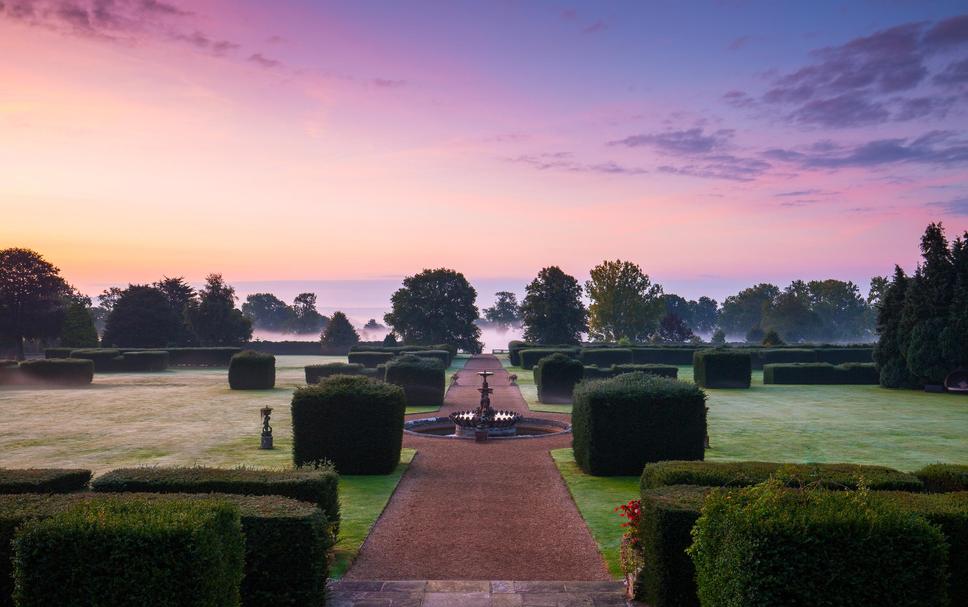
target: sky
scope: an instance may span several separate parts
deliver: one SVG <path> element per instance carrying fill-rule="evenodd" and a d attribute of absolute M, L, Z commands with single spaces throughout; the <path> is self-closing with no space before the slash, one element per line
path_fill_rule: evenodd
<path fill-rule="evenodd" d="M 38 249 L 84 292 L 178 275 L 197 283 L 209 272 L 220 272 L 244 294 L 268 285 L 330 285 L 347 293 L 344 281 L 368 281 L 372 294 L 426 267 L 450 267 L 464 272 L 485 296 L 502 284 L 518 292 L 544 266 L 557 265 L 582 279 L 602 259 L 631 259 L 671 292 L 720 298 L 755 283 L 832 277 L 853 280 L 865 289 L 870 276 L 890 273 L 896 263 L 913 270 L 919 236 L 930 221 L 942 220 L 952 237 L 968 228 L 968 9 L 963 2 L 921 1 L 785 2 L 539 2 L 160 0 L 0 0 L 0 245 Z"/>

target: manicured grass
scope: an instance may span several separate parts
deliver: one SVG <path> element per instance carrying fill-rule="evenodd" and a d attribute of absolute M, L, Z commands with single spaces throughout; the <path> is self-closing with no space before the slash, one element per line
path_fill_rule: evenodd
<path fill-rule="evenodd" d="M 353 562 L 370 530 L 383 511 L 416 452 L 412 449 L 403 449 L 401 456 L 401 463 L 391 475 L 341 475 L 339 488 L 341 507 L 340 537 L 332 552 L 330 576 L 337 579 L 341 577 Z"/>
<path fill-rule="evenodd" d="M 855 386 L 763 385 L 761 371 L 754 371 L 751 389 L 707 389 L 711 448 L 705 453 L 708 460 L 760 460 L 802 462 L 843 462 L 885 465 L 909 472 L 935 462 L 968 463 L 968 399 L 964 395 L 927 393 L 920 391 L 883 389 L 877 386 Z M 532 373 L 515 367 L 508 367 L 517 376 L 522 393 L 533 410 L 570 413 L 570 405 L 543 405 L 538 403 Z M 692 382 L 692 366 L 679 367 L 679 379 Z"/>
<path fill-rule="evenodd" d="M 621 526 L 626 520 L 613 510 L 618 506 L 638 497 L 639 489 L 639 477 L 597 477 L 584 474 L 574 461 L 572 448 L 552 450 L 550 453 L 594 539 L 611 575 L 618 579 L 622 579 L 622 574 L 619 557 L 621 538 L 625 529 Z"/>

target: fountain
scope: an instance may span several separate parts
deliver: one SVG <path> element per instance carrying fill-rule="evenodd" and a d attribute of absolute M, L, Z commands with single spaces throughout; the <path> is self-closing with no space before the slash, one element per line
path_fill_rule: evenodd
<path fill-rule="evenodd" d="M 491 436 L 511 436 L 515 434 L 515 426 L 522 418 L 521 414 L 508 410 L 495 410 L 491 407 L 490 399 L 493 389 L 488 385 L 487 378 L 495 374 L 486 370 L 478 373 L 483 379 L 482 387 L 477 389 L 481 394 L 480 406 L 475 411 L 457 411 L 449 415 L 450 420 L 454 422 L 456 429 L 456 434 L 474 433 L 475 440 L 484 441 Z"/>

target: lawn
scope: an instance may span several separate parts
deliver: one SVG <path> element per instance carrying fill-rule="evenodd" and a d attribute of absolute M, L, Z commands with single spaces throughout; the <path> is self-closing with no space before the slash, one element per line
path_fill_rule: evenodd
<path fill-rule="evenodd" d="M 802 462 L 844 462 L 885 465 L 909 471 L 934 462 L 968 463 L 968 397 L 952 394 L 931 394 L 919 391 L 882 389 L 876 386 L 825 386 L 763 385 L 761 371 L 754 371 L 752 388 L 745 390 L 707 390 L 711 447 L 705 454 L 708 460 L 764 460 Z M 538 403 L 532 372 L 509 366 L 517 374 L 522 393 L 533 410 L 569 413 L 571 405 L 545 405 Z M 692 366 L 679 367 L 679 379 L 692 382 Z"/>

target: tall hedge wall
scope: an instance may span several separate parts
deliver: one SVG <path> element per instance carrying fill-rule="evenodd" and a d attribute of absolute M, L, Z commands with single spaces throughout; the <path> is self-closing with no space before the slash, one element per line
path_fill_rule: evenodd
<path fill-rule="evenodd" d="M 705 388 L 750 388 L 752 370 L 750 353 L 725 349 L 696 350 L 693 360 L 695 383 Z"/>
<path fill-rule="evenodd" d="M 629 348 L 582 348 L 580 352 L 579 358 L 584 365 L 591 365 L 601 367 L 608 367 L 619 364 L 631 364 L 633 361 L 632 350 Z"/>
<path fill-rule="evenodd" d="M 696 350 L 696 347 L 631 347 L 633 358 L 632 362 L 637 364 L 691 365 L 693 362 L 693 355 Z"/>
<path fill-rule="evenodd" d="M 390 384 L 399 386 L 404 390 L 407 406 L 442 406 L 445 392 L 445 368 L 439 360 L 432 358 L 424 358 L 408 355 L 404 355 L 395 358 L 386 364 L 385 381 Z"/>
<path fill-rule="evenodd" d="M 268 354 L 247 350 L 234 355 L 230 362 L 228 376 L 229 386 L 234 390 L 265 390 L 274 388 L 276 372 L 275 365 L 275 356 Z"/>
<path fill-rule="evenodd" d="M 336 362 L 332 363 L 312 365 L 308 365 L 304 367 L 306 382 L 308 384 L 313 384 L 327 377 L 334 375 L 359 375 L 363 374 L 364 366 L 357 363 L 349 363 Z"/>
<path fill-rule="evenodd" d="M 879 375 L 873 363 L 847 363 L 839 365 L 832 365 L 828 363 L 789 363 L 785 364 L 768 364 L 764 366 L 764 384 L 779 384 L 830 385 L 834 384 L 843 385 L 851 384 L 856 385 L 875 385 L 879 383 Z"/>
<path fill-rule="evenodd" d="M 543 403 L 564 403 L 571 402 L 575 385 L 583 379 L 584 368 L 581 362 L 560 352 L 541 359 L 534 369 L 534 379 L 537 389 L 539 401 Z"/>

